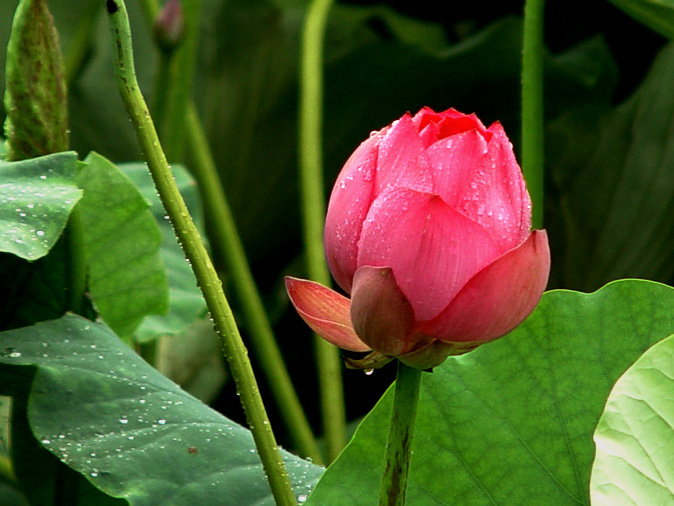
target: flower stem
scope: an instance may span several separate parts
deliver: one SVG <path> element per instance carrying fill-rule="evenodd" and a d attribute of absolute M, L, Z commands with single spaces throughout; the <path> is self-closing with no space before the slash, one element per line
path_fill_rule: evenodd
<path fill-rule="evenodd" d="M 184 39 L 171 57 L 170 66 L 170 81 L 167 86 L 166 109 L 164 120 L 160 126 L 161 139 L 166 147 L 166 154 L 169 161 L 174 162 L 183 162 L 185 143 L 184 126 L 191 93 L 199 32 L 199 21 L 201 10 L 201 0 L 182 0 L 185 23 Z"/>
<path fill-rule="evenodd" d="M 324 255 L 323 236 L 325 209 L 325 192 L 323 184 L 322 149 L 323 95 L 323 53 L 324 35 L 328 12 L 333 0 L 314 0 L 309 7 L 305 20 L 302 40 L 300 88 L 300 128 L 299 147 L 301 196 L 303 219 L 304 240 L 308 277 L 328 287 L 331 282 Z M 345 413 L 341 366 L 338 349 L 317 336 L 314 341 L 319 380 L 323 426 L 325 434 L 327 458 L 329 462 L 335 459 L 345 444 Z"/>
<path fill-rule="evenodd" d="M 202 125 L 193 100 L 190 96 L 187 106 L 187 115 L 184 129 L 188 149 L 192 158 L 189 168 L 197 181 L 207 216 L 218 217 L 209 224 L 213 237 L 212 246 L 222 254 L 224 263 L 241 306 L 241 313 L 250 331 L 249 336 L 253 350 L 260 363 L 270 389 L 279 408 L 279 412 L 300 455 L 311 458 L 314 463 L 321 464 L 322 458 L 317 443 L 286 367 L 261 297 L 256 285 L 223 187 Z M 142 4 L 147 24 L 151 28 L 160 6 L 151 0 L 143 0 Z M 160 106 L 155 105 L 159 113 Z"/>
<path fill-rule="evenodd" d="M 113 41 L 116 74 L 120 92 L 134 127 L 159 195 L 194 272 L 215 323 L 216 329 L 233 377 L 274 498 L 277 505 L 294 506 L 296 502 L 289 478 L 267 416 L 248 356 L 220 282 L 209 256 L 176 185 L 160 143 L 147 106 L 138 86 L 134 67 L 129 22 L 124 0 L 106 0 Z"/>
<path fill-rule="evenodd" d="M 405 502 L 412 446 L 421 381 L 422 370 L 412 368 L 398 361 L 397 375 L 387 448 L 385 468 L 380 487 L 380 506 L 404 506 Z"/>
<path fill-rule="evenodd" d="M 254 350 L 293 441 L 302 456 L 311 457 L 314 463 L 322 463 L 321 454 L 302 406 L 294 388 L 256 285 L 240 238 L 207 142 L 193 103 L 188 104 L 186 129 L 188 145 L 194 159 L 193 173 L 198 182 L 206 208 L 209 216 L 217 216 L 213 223 L 214 245 L 223 250 L 223 259 L 238 295 L 241 307 L 241 313 L 248 326 Z"/>
<path fill-rule="evenodd" d="M 544 122 L 543 79 L 543 26 L 544 0 L 526 0 L 524 15 L 523 51 L 522 64 L 522 163 L 523 173 L 532 201 L 532 216 L 533 228 L 540 229 L 543 225 L 544 197 Z"/>

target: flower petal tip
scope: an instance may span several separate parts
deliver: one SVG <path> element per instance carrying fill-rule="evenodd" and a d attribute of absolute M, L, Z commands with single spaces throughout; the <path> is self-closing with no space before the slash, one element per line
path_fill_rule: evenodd
<path fill-rule="evenodd" d="M 342 349 L 359 352 L 369 351 L 371 349 L 359 339 L 354 330 L 350 318 L 350 300 L 331 289 L 312 281 L 286 276 L 285 281 L 286 289 L 291 302 L 301 317 L 314 332 L 330 343 Z"/>

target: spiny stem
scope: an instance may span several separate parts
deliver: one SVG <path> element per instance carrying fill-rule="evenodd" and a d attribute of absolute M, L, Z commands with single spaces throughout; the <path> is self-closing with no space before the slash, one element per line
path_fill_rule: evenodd
<path fill-rule="evenodd" d="M 332 0 L 314 0 L 309 7 L 305 21 L 302 42 L 300 93 L 300 132 L 299 145 L 301 196 L 303 219 L 304 240 L 308 277 L 326 286 L 332 282 L 326 265 L 323 244 L 323 234 L 325 210 L 322 157 L 323 87 L 323 51 L 325 27 Z M 334 460 L 345 444 L 345 413 L 342 378 L 342 368 L 338 349 L 316 336 L 315 345 L 323 423 L 326 441 L 328 462 Z"/>
<path fill-rule="evenodd" d="M 394 397 L 388 440 L 384 474 L 382 478 L 380 490 L 380 506 L 405 506 L 407 485 L 411 455 L 411 450 L 414 434 L 422 371 L 398 362 L 397 376 Z"/>
<path fill-rule="evenodd" d="M 532 220 L 533 228 L 538 229 L 543 228 L 544 198 L 544 143 L 543 76 L 543 26 L 544 0 L 526 0 L 524 15 L 524 25 L 522 71 L 522 165 L 523 173 L 532 202 Z"/>
<path fill-rule="evenodd" d="M 108 11 L 113 41 L 116 73 L 120 93 L 133 123 L 140 144 L 160 197 L 197 279 L 212 316 L 239 395 L 275 500 L 277 505 L 294 506 L 296 502 L 284 464 L 267 416 L 247 353 L 239 333 L 230 307 L 226 299 L 219 279 L 194 223 L 179 192 L 163 151 L 148 109 L 137 82 L 134 66 L 129 22 L 124 0 L 106 0 L 106 6 Z"/>

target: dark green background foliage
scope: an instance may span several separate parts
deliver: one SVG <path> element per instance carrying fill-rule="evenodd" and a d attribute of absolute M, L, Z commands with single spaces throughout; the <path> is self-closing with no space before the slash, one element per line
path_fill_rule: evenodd
<path fill-rule="evenodd" d="M 545 61 L 546 178 L 545 223 L 551 243 L 553 259 L 550 287 L 592 291 L 619 277 L 641 277 L 670 284 L 674 283 L 674 93 L 674 48 L 663 35 L 672 35 L 671 9 L 647 11 L 640 18 L 650 29 L 607 1 L 547 2 L 545 37 L 549 49 Z M 251 264 L 294 380 L 314 426 L 319 427 L 310 334 L 289 307 L 281 282 L 283 274 L 303 275 L 297 181 L 297 128 L 299 37 L 306 4 L 299 0 L 204 0 L 193 93 Z M 448 6 L 429 1 L 400 2 L 340 2 L 331 9 L 326 38 L 324 153 L 326 194 L 349 153 L 371 132 L 425 105 L 441 110 L 451 107 L 476 114 L 487 124 L 499 119 L 519 152 L 519 122 L 522 1 L 466 2 Z M 137 162 L 141 156 L 114 81 L 108 28 L 100 0 L 49 0 L 66 59 L 84 18 L 99 11 L 86 54 L 73 72 L 68 95 L 71 148 L 83 158 L 92 151 L 95 164 Z M 0 309 L 1 330 L 62 316 L 64 294 L 48 291 L 64 278 L 65 245 L 59 240 L 46 256 L 32 263 L 0 252 L 1 297 L 12 295 L 12 305 Z M 203 305 L 155 203 L 149 211 L 141 196 L 150 197 L 148 182 L 134 164 L 123 170 L 142 192 L 128 197 L 147 223 L 152 211 L 163 235 L 150 225 L 154 251 L 167 264 L 173 297 L 170 321 L 146 320 L 134 337 L 150 341 L 160 328 L 170 332 L 203 313 Z M 354 371 L 345 372 L 348 418 L 355 421 L 369 410 L 390 382 L 392 367 L 368 377 Z M 129 3 L 139 77 L 145 94 L 151 94 L 158 57 L 136 2 Z M 213 405 L 234 421 L 244 420 L 231 384 L 227 384 Z M 0 1 L 0 47 L 5 47 L 17 0 Z M 22 442 L 48 465 L 56 465 L 54 458 L 27 435 Z M 187 175 L 179 169 L 181 188 L 188 192 L 192 210 L 198 210 L 199 199 Z M 0 485 L 0 503 L 22 504 Z M 276 414 L 270 413 L 282 444 L 287 442 Z M 5 52 L 0 50 L 0 87 L 4 81 Z M 6 367 L 25 381 L 28 368 Z M 109 176 L 123 186 L 130 181 L 112 170 Z M 112 306 L 107 315 L 110 324 L 120 315 Z M 160 292 L 152 306 L 166 308 Z M 205 231 L 218 216 L 204 216 Z M 83 484 L 80 494 L 101 494 Z M 117 324 L 127 339 L 134 329 Z M 215 262 L 221 265 L 218 249 L 213 250 Z M 660 289 L 651 287 L 644 290 L 653 296 Z M 17 397 L 29 403 L 27 391 Z"/>

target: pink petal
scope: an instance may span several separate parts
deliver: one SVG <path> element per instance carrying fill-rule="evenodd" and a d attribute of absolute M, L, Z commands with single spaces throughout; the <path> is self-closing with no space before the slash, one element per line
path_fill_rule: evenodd
<path fill-rule="evenodd" d="M 503 253 L 519 245 L 528 236 L 531 223 L 531 204 L 520 169 L 515 158 L 511 145 L 500 124 L 496 123 L 487 130 L 492 134 L 488 144 L 478 131 L 474 130 L 439 141 L 428 149 L 428 156 L 434 168 L 435 183 L 434 191 L 443 197 L 447 203 L 481 225 L 489 231 Z"/>
<path fill-rule="evenodd" d="M 384 194 L 374 202 L 364 224 L 359 244 L 358 266 L 391 267 L 398 285 L 412 305 L 417 320 L 430 320 L 439 314 L 449 303 L 469 279 L 499 256 L 498 246 L 484 229 L 447 205 L 438 196 L 406 189 L 398 189 Z"/>
<path fill-rule="evenodd" d="M 379 146 L 377 165 L 375 197 L 387 190 L 401 187 L 422 191 L 431 191 L 432 184 L 431 168 L 417 130 L 408 113 L 392 124 L 384 136 Z"/>
<path fill-rule="evenodd" d="M 409 352 L 417 341 L 410 339 L 409 333 L 415 323 L 414 312 L 409 303 L 399 288 L 390 268 L 365 266 L 359 268 L 355 274 L 351 304 L 351 320 L 354 328 L 360 339 L 373 349 L 386 355 L 394 356 Z"/>
<path fill-rule="evenodd" d="M 423 107 L 413 118 L 413 122 L 419 131 L 425 147 L 429 146 L 435 142 L 441 139 L 471 130 L 476 130 L 488 139 L 491 137 L 482 123 L 475 114 L 466 115 L 452 108 L 440 113 L 436 113 L 428 107 Z"/>
<path fill-rule="evenodd" d="M 327 213 L 324 237 L 326 256 L 331 273 L 337 282 L 346 292 L 350 293 L 353 276 L 357 268 L 357 243 L 360 236 L 362 224 L 371 205 L 379 141 L 383 135 L 377 133 L 362 143 L 347 161 L 339 175 L 333 188 Z"/>
<path fill-rule="evenodd" d="M 537 304 L 547 284 L 550 266 L 550 254 L 547 235 L 544 229 L 532 232 L 527 240 L 518 247 L 508 252 L 479 272 L 468 282 L 444 311 L 435 318 L 420 325 L 417 330 L 441 340 L 449 342 L 488 341 L 502 336 L 511 331 L 527 317 Z"/>
<path fill-rule="evenodd" d="M 360 352 L 371 350 L 356 335 L 351 324 L 350 315 L 350 300 L 327 287 L 311 281 L 286 276 L 285 281 L 287 291 L 291 301 L 298 313 L 311 329 L 327 341 L 343 349 Z"/>

